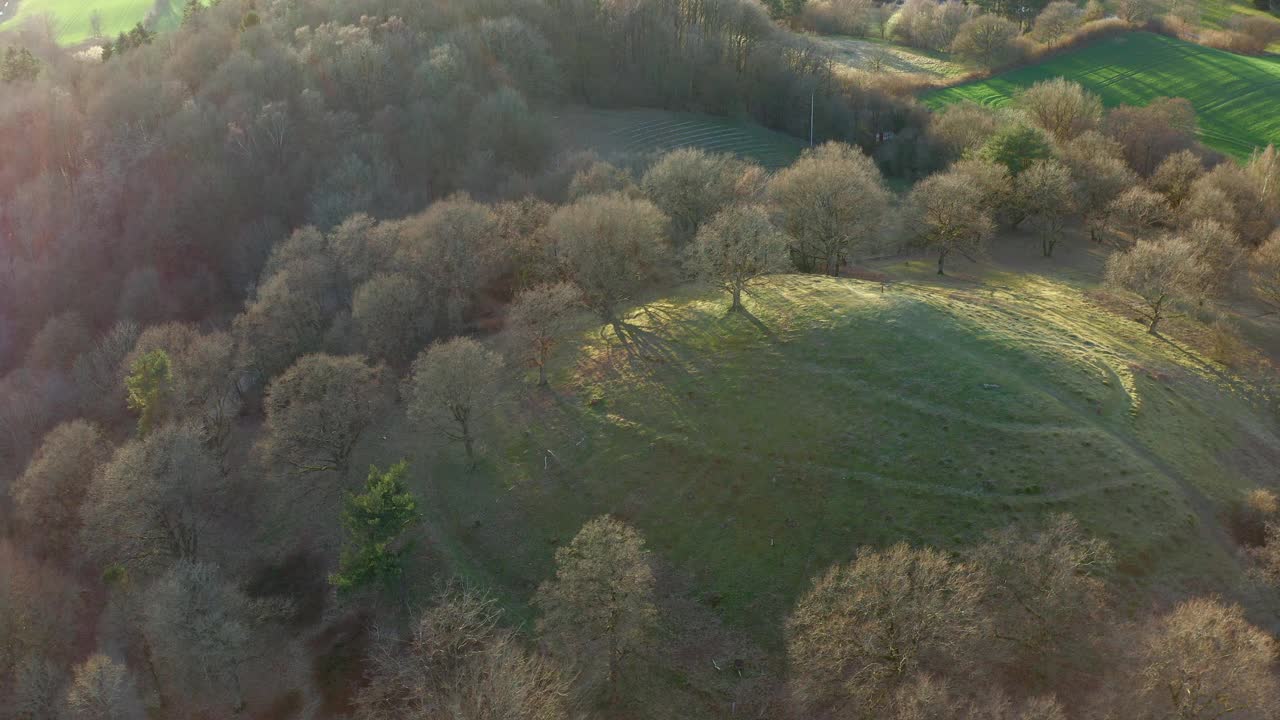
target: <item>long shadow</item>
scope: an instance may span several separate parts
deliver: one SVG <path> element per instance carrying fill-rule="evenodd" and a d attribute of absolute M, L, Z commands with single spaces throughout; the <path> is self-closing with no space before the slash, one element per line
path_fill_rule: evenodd
<path fill-rule="evenodd" d="M 780 338 L 762 321 L 745 307 L 729 310 L 724 317 L 725 320 L 735 317 L 740 317 L 745 319 L 765 336 L 776 343 Z"/>

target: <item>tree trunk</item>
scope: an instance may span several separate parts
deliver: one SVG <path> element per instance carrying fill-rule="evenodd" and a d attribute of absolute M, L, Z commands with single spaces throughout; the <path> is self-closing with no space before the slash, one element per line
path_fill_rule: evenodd
<path fill-rule="evenodd" d="M 741 286 L 736 284 L 735 284 L 732 290 L 732 303 L 730 311 L 738 311 L 742 310 L 741 297 Z"/>
<path fill-rule="evenodd" d="M 946 255 L 946 251 L 939 254 L 937 274 L 941 276 L 941 275 L 945 275 L 944 270 L 944 263 Z"/>
<path fill-rule="evenodd" d="M 547 387 L 549 383 L 547 378 L 545 366 L 545 360 L 539 363 L 538 367 L 539 373 L 539 387 Z"/>

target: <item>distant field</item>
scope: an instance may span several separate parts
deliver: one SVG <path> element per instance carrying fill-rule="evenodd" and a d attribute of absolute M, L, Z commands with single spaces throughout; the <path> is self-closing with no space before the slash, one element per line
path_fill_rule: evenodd
<path fill-rule="evenodd" d="M 968 70 L 961 64 L 954 61 L 945 53 L 906 47 L 875 39 L 838 36 L 815 36 L 814 40 L 829 49 L 838 63 L 857 70 L 924 74 L 939 77 L 951 77 L 962 74 Z"/>
<path fill-rule="evenodd" d="M 601 155 L 658 153 L 685 147 L 698 147 L 709 151 L 728 152 L 751 159 L 770 169 L 786 166 L 795 160 L 807 143 L 799 139 L 745 121 L 690 113 L 680 113 L 655 110 L 608 110 L 581 109 L 563 111 L 556 117 L 562 143 L 565 147 L 597 150 Z"/>
<path fill-rule="evenodd" d="M 1280 144 L 1280 56 L 1245 57 L 1149 33 L 1135 33 L 1101 41 L 1088 47 L 1055 57 L 1038 65 L 1019 69 L 984 80 L 926 93 L 923 100 L 934 108 L 965 100 L 996 106 L 1008 103 L 1019 90 L 1039 81 L 1060 76 L 1077 81 L 1100 96 L 1106 105 L 1143 105 L 1161 96 L 1187 98 L 1198 112 L 1202 138 L 1206 144 L 1237 157 L 1245 157 L 1256 148 L 1272 143 Z"/>
<path fill-rule="evenodd" d="M 96 10 L 102 16 L 102 31 L 104 36 L 114 38 L 119 32 L 128 30 L 138 22 L 144 20 L 156 4 L 154 0 L 8 0 L 10 5 L 0 17 L 0 30 L 5 30 L 24 19 L 42 14 L 53 15 L 57 26 L 59 43 L 74 45 L 93 39 L 90 19 Z M 180 11 L 182 0 L 169 0 L 174 12 Z M 16 5 L 16 14 L 9 14 Z M 0 0 L 1 7 L 5 0 Z"/>

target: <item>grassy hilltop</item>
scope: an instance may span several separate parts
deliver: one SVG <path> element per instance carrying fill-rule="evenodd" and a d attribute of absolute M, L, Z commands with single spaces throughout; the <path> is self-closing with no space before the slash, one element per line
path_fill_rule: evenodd
<path fill-rule="evenodd" d="M 862 545 L 884 546 L 897 540 L 958 550 L 981 539 L 984 531 L 1014 522 L 1035 525 L 1052 513 L 1070 512 L 1117 549 L 1117 583 L 1138 606 L 1162 590 L 1230 591 L 1241 575 L 1221 518 L 1226 507 L 1253 486 L 1246 479 L 1280 453 L 1280 436 L 1254 390 L 1188 346 L 1146 334 L 1139 324 L 1094 302 L 1090 281 L 986 269 L 979 278 L 937 280 L 928 261 L 909 261 L 882 268 L 894 283 L 788 275 L 754 291 L 747 302 L 751 316 L 725 315 L 725 297 L 691 287 L 635 311 L 630 345 L 593 326 L 562 349 L 551 392 L 516 391 L 507 431 L 491 436 L 487 458 L 473 474 L 460 465 L 436 469 L 425 487 L 456 565 L 505 588 L 517 608 L 552 570 L 551 555 L 589 517 L 609 511 L 635 524 L 700 594 L 694 598 L 767 649 L 779 648 L 783 616 L 812 578 Z M 412 451 L 421 441 L 403 434 L 390 440 Z"/>
<path fill-rule="evenodd" d="M 1182 97 L 1191 102 L 1199 116 L 1202 139 L 1206 144 L 1237 157 L 1246 157 L 1254 148 L 1280 142 L 1280 56 L 1246 57 L 1150 33 L 1130 33 L 1051 58 L 1045 62 L 1004 73 L 988 79 L 931 92 L 923 96 L 926 103 L 935 108 L 958 101 L 972 101 L 987 105 L 1004 105 L 1020 90 L 1042 80 L 1060 76 L 1077 82 L 1100 96 L 1106 105 L 1143 105 L 1159 97 Z"/>

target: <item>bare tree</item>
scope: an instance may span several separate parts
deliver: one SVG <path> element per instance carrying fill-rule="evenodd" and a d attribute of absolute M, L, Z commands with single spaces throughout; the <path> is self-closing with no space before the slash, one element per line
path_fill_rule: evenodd
<path fill-rule="evenodd" d="M 950 47 L 958 56 L 988 68 L 998 67 L 1015 59 L 1021 50 L 1018 41 L 1021 31 L 1017 24 L 1005 18 L 992 14 L 983 14 L 972 18 L 960 26 Z"/>
<path fill-rule="evenodd" d="M 1085 90 L 1080 84 L 1059 77 L 1051 80 L 1041 81 L 1019 94 L 1016 100 L 1017 106 L 1025 112 L 1032 121 L 1059 141 L 1067 141 L 1096 126 L 1102 118 L 1102 103 L 1098 96 Z M 1064 0 L 1059 0 L 1046 7 L 1046 13 L 1055 6 L 1075 8 L 1074 4 Z"/>
<path fill-rule="evenodd" d="M 1094 131 L 1087 131 L 1063 145 L 1062 161 L 1070 170 L 1075 190 L 1075 206 L 1079 209 L 1092 240 L 1098 243 L 1110 225 L 1110 214 L 1114 210 L 1113 201 L 1128 189 L 1134 187 L 1138 181 L 1136 174 L 1132 172 L 1121 158 L 1118 144 Z"/>
<path fill-rule="evenodd" d="M 475 462 L 476 429 L 493 413 L 493 405 L 497 397 L 503 364 L 500 357 L 470 337 L 460 337 L 444 342 L 437 342 L 421 353 L 414 362 L 405 387 L 409 417 L 452 441 L 463 443 L 469 461 Z"/>
<path fill-rule="evenodd" d="M 517 357 L 523 362 L 534 365 L 538 370 L 539 387 L 548 386 L 546 368 L 554 348 L 574 313 L 574 309 L 581 305 L 580 293 L 576 287 L 567 282 L 530 288 L 519 294 L 511 305 L 507 322 L 515 344 Z"/>
<path fill-rule="evenodd" d="M 643 538 L 635 529 L 608 516 L 602 516 L 586 523 L 572 542 L 556 551 L 556 576 L 539 587 L 535 603 L 543 612 L 538 624 L 539 631 L 557 652 L 570 660 L 579 674 L 580 682 L 592 692 L 603 683 L 612 702 L 617 702 L 625 668 L 632 659 L 650 645 L 657 621 L 654 574 L 647 558 Z"/>
<path fill-rule="evenodd" d="M 73 678 L 66 691 L 65 704 L 78 720 L 134 720 L 144 715 L 135 684 L 126 666 L 99 652 L 91 656 L 75 669 Z"/>
<path fill-rule="evenodd" d="M 1275 233 L 1249 256 L 1249 270 L 1254 295 L 1275 310 L 1280 310 L 1280 230 Z"/>
<path fill-rule="evenodd" d="M 705 152 L 698 148 L 674 150 L 665 155 L 646 172 L 640 184 L 647 197 L 672 220 L 675 236 L 685 243 L 693 238 L 701 225 L 739 199 L 740 180 L 748 173 L 749 165 L 731 155 Z"/>
<path fill-rule="evenodd" d="M 548 230 L 576 285 L 581 289 L 585 303 L 605 322 L 619 328 L 622 322 L 621 313 L 625 304 L 639 291 L 667 270 L 670 254 L 666 233 L 667 218 L 650 202 L 616 195 L 586 197 L 560 209 L 549 219 Z"/>
<path fill-rule="evenodd" d="M 1051 258 L 1053 251 L 1064 235 L 1064 227 L 1068 216 L 1074 212 L 1074 188 L 1070 172 L 1063 164 L 1055 160 L 1038 161 L 1018 176 L 1015 185 L 1016 200 L 1020 213 L 1024 215 L 1040 236 L 1043 256 Z"/>
<path fill-rule="evenodd" d="M 690 264 L 700 279 L 721 286 L 730 293 L 732 298 L 731 311 L 742 310 L 741 293 L 751 281 L 768 274 L 783 272 L 788 268 L 787 239 L 772 223 L 765 208 L 759 206 L 731 207 L 717 215 L 712 221 L 701 228 L 689 250 Z"/>
<path fill-rule="evenodd" d="M 1195 249 L 1197 260 L 1202 270 L 1200 277 L 1201 285 L 1199 289 L 1203 297 L 1219 297 L 1228 292 L 1236 270 L 1245 255 L 1244 248 L 1238 236 L 1229 228 L 1214 220 L 1197 220 L 1178 235 L 1184 239 Z"/>
<path fill-rule="evenodd" d="M 10 489 L 16 505 L 18 519 L 27 530 L 26 535 L 34 546 L 40 547 L 57 556 L 66 557 L 75 546 L 81 526 L 80 507 L 94 473 L 111 455 L 111 447 L 97 426 L 82 420 L 76 420 L 57 426 L 46 435 L 30 464 Z"/>
<path fill-rule="evenodd" d="M 238 714 L 244 709 L 244 698 L 241 686 L 240 667 L 257 648 L 267 646 L 266 639 L 255 626 L 286 611 L 281 605 L 251 600 L 225 578 L 216 566 L 184 560 L 177 563 L 153 585 L 146 597 L 142 615 L 142 629 L 170 696 L 182 698 L 196 708 L 204 706 L 221 715 L 228 708 Z"/>
<path fill-rule="evenodd" d="M 961 174 L 947 172 L 935 174 L 917 184 L 908 199 L 910 221 L 915 235 L 922 244 L 938 255 L 938 275 L 944 274 L 944 261 L 954 252 L 972 260 L 984 250 L 996 227 L 990 212 L 984 205 L 984 193 Z"/>
<path fill-rule="evenodd" d="M 1083 21 L 1082 10 L 1077 4 L 1068 0 L 1056 0 L 1047 4 L 1036 18 L 1031 32 L 1032 36 L 1041 42 L 1051 45 L 1055 44 L 1057 40 L 1075 30 Z"/>
<path fill-rule="evenodd" d="M 1109 286 L 1130 292 L 1139 298 L 1137 308 L 1146 323 L 1149 333 L 1157 334 L 1159 322 L 1170 315 L 1170 307 L 1178 302 L 1195 298 L 1203 285 L 1204 270 L 1197 258 L 1196 250 L 1188 241 L 1178 238 L 1168 238 L 1159 241 L 1141 240 L 1130 250 L 1113 254 L 1107 261 L 1106 281 Z"/>
<path fill-rule="evenodd" d="M 352 453 L 365 431 L 386 409 L 388 400 L 384 386 L 383 369 L 372 367 L 361 357 L 339 357 L 320 354 L 305 356 L 272 382 L 268 388 L 264 404 L 266 418 L 259 446 L 264 458 L 294 474 L 333 473 L 340 488 L 347 478 Z"/>
<path fill-rule="evenodd" d="M 211 524 L 211 518 L 222 501 L 225 480 L 218 461 L 207 448 L 199 430 L 189 426 L 171 424 L 159 428 L 142 439 L 124 444 L 94 478 L 81 506 L 84 527 L 81 537 L 85 553 L 101 564 L 119 563 L 146 567 L 176 559 L 193 559 L 202 556 L 201 541 Z"/>
<path fill-rule="evenodd" d="M 1021 667 L 1035 667 L 1039 672 L 1066 659 L 1059 653 L 1071 649 L 1103 620 L 1108 604 L 1107 591 L 1101 578 L 1115 565 L 1108 543 L 1085 535 L 1074 517 L 1059 514 L 1041 531 L 1030 535 L 1010 527 L 990 533 L 986 542 L 971 551 L 972 562 L 986 571 L 992 581 L 986 599 L 995 620 L 993 628 L 995 637 L 1013 648 L 1013 658 Z"/>
<path fill-rule="evenodd" d="M 158 350 L 166 354 L 169 361 L 170 378 L 167 390 L 172 407 L 167 409 L 167 414 L 198 422 L 212 444 L 220 446 L 230 431 L 232 422 L 239 410 L 241 401 L 237 386 L 239 374 L 233 338 L 226 332 L 200 333 L 194 326 L 178 323 L 170 323 L 147 328 L 142 334 L 125 364 L 131 368 L 139 358 Z"/>
<path fill-rule="evenodd" d="M 883 551 L 863 549 L 852 563 L 832 567 L 800 598 L 786 623 L 792 694 L 807 717 L 826 713 L 835 718 L 873 718 L 890 701 L 894 690 L 906 683 L 917 671 L 955 667 L 971 648 L 970 643 L 983 636 L 985 621 L 979 607 L 987 581 L 980 569 L 953 561 L 933 549 L 914 549 L 901 542 Z"/>
<path fill-rule="evenodd" d="M 496 276 L 498 268 L 498 219 L 491 209 L 463 194 L 433 204 L 425 213 L 405 220 L 401 225 L 401 243 L 395 259 L 404 271 L 413 275 L 423 287 L 436 293 L 434 304 L 441 317 L 437 324 L 441 332 L 457 332 L 463 330 L 465 312 L 470 308 L 473 297 Z"/>
<path fill-rule="evenodd" d="M 810 273 L 822 265 L 828 275 L 837 276 L 846 257 L 867 254 L 876 247 L 889 210 L 889 195 L 876 164 L 858 149 L 839 143 L 829 143 L 806 153 L 792 165 L 774 176 L 768 187 L 768 197 L 778 215 L 780 226 L 794 239 L 793 258 L 798 269 Z"/>
<path fill-rule="evenodd" d="M 364 348 L 374 357 L 397 363 L 407 362 L 421 345 L 430 331 L 433 312 L 419 283 L 408 275 L 400 273 L 376 275 L 356 288 L 352 304 L 352 321 L 364 344 Z"/>
<path fill-rule="evenodd" d="M 391 717 L 410 717 L 425 720 L 560 720 L 570 717 L 570 682 L 548 659 L 525 649 L 513 632 L 500 626 L 501 612 L 495 599 L 471 590 L 450 588 L 419 616 L 409 638 L 384 637 L 370 657 L 366 679 L 355 700 L 358 720 L 378 720 Z"/>
<path fill-rule="evenodd" d="M 1104 215 L 1108 228 L 1128 233 L 1134 240 L 1149 237 L 1158 227 L 1168 225 L 1172 217 L 1172 211 L 1164 197 L 1158 193 L 1141 186 L 1134 186 L 1124 191 L 1110 202 Z"/>
<path fill-rule="evenodd" d="M 1204 172 L 1203 161 L 1190 150 L 1184 150 L 1169 155 L 1157 166 L 1150 179 L 1149 184 L 1151 188 L 1165 196 L 1171 207 L 1177 209 L 1190 194 L 1193 184 Z"/>
<path fill-rule="evenodd" d="M 569 184 L 567 193 L 569 201 L 576 201 L 594 195 L 620 194 L 632 197 L 636 195 L 639 190 L 632 175 L 625 170 L 605 161 L 595 161 L 575 173 Z"/>
<path fill-rule="evenodd" d="M 1183 602 L 1165 616 L 1148 621 L 1131 641 L 1130 672 L 1115 689 L 1116 717 L 1146 720 L 1173 718 L 1180 720 L 1214 720 L 1227 717 L 1245 719 L 1270 717 L 1280 701 L 1280 687 L 1272 670 L 1276 657 L 1276 642 L 1270 635 L 1248 623 L 1240 606 L 1223 604 L 1213 599 L 1197 598 Z"/>

